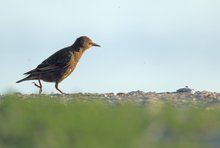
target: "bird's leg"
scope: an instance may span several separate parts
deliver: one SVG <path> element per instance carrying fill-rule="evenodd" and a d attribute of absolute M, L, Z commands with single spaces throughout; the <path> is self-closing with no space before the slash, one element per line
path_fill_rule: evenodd
<path fill-rule="evenodd" d="M 55 88 L 63 95 L 64 95 L 66 94 L 62 92 L 58 87 L 58 82 L 55 83 Z"/>
<path fill-rule="evenodd" d="M 42 85 L 39 79 L 38 78 L 39 85 L 34 82 L 32 82 L 35 86 L 39 88 L 39 95 L 41 95 L 42 89 Z"/>

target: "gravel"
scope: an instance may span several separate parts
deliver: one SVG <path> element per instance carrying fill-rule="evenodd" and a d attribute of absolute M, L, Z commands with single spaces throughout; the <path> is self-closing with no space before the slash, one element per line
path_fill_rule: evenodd
<path fill-rule="evenodd" d="M 167 103 L 177 105 L 187 104 L 187 105 L 208 106 L 213 105 L 220 104 L 220 93 L 206 91 L 202 91 L 184 92 L 163 92 L 159 93 L 155 92 L 146 92 L 138 90 L 137 91 L 133 91 L 125 93 L 124 92 L 114 93 L 106 93 L 102 94 L 96 93 L 80 93 L 68 94 L 64 96 L 63 96 L 59 94 L 42 94 L 41 97 L 50 97 L 51 99 L 55 99 L 69 101 L 76 101 L 89 102 L 100 101 L 112 104 L 130 103 L 134 103 L 144 105 L 155 103 Z M 15 95 L 19 96 L 25 99 L 34 98 L 40 97 L 36 94 L 28 94 L 15 93 Z M 1 95 L 0 98 L 4 97 L 6 95 Z"/>

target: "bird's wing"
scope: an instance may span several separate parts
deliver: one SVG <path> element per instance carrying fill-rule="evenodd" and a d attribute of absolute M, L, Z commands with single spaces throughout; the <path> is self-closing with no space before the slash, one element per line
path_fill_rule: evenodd
<path fill-rule="evenodd" d="M 45 60 L 40 64 L 37 67 L 37 68 L 26 73 L 24 74 L 39 74 L 44 73 L 51 72 L 63 69 L 69 66 L 71 58 L 72 58 L 72 53 L 69 51 L 68 51 L 61 50 L 57 52 Z"/>

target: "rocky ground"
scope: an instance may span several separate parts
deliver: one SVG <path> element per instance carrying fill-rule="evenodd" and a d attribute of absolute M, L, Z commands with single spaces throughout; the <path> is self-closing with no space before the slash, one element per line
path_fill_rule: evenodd
<path fill-rule="evenodd" d="M 188 104 L 186 103 L 192 104 L 205 105 L 207 104 L 220 102 L 220 94 L 212 92 L 205 92 L 207 91 L 191 93 L 185 92 L 181 93 L 177 92 L 167 92 L 161 93 L 151 92 L 135 91 L 131 91 L 133 92 L 123 93 L 119 93 L 115 94 L 111 93 L 104 94 L 105 98 L 109 99 L 111 101 L 116 102 L 119 100 L 123 101 L 123 100 L 127 101 L 131 101 L 143 104 L 158 102 L 163 102 L 179 104 Z"/>
<path fill-rule="evenodd" d="M 129 103 L 135 103 L 139 104 L 144 105 L 155 103 L 168 103 L 176 105 L 182 105 L 187 104 L 185 105 L 206 106 L 210 106 L 218 104 L 220 104 L 220 93 L 204 91 L 184 92 L 164 92 L 160 93 L 154 92 L 145 92 L 138 90 L 137 91 L 133 91 L 126 93 L 121 92 L 119 93 L 106 93 L 102 94 L 94 93 L 80 93 L 68 94 L 64 96 L 63 96 L 59 94 L 44 94 L 40 96 L 45 97 L 49 97 L 52 99 L 60 99 L 68 101 L 74 101 L 91 102 L 99 100 L 100 101 L 112 104 Z M 14 94 L 17 95 L 23 98 L 30 98 L 39 97 L 39 96 L 35 94 L 27 95 L 26 95 L 18 93 Z"/>

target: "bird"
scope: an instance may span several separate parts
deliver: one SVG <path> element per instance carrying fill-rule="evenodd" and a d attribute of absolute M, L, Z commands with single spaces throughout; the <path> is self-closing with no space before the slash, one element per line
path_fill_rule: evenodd
<path fill-rule="evenodd" d="M 25 73 L 26 77 L 16 82 L 17 83 L 19 83 L 23 81 L 32 80 L 37 80 L 38 84 L 34 82 L 33 83 L 35 86 L 39 88 L 39 96 L 42 92 L 42 87 L 41 80 L 47 82 L 55 82 L 55 87 L 62 95 L 66 94 L 61 90 L 60 90 L 58 86 L 60 82 L 64 80 L 66 78 L 73 72 L 77 65 L 81 57 L 86 50 L 94 46 L 98 47 L 102 47 L 101 46 L 93 42 L 89 37 L 85 36 L 80 36 L 82 37 L 77 38 L 74 43 L 70 46 L 61 49 L 50 56 L 36 67 L 36 68 Z"/>

